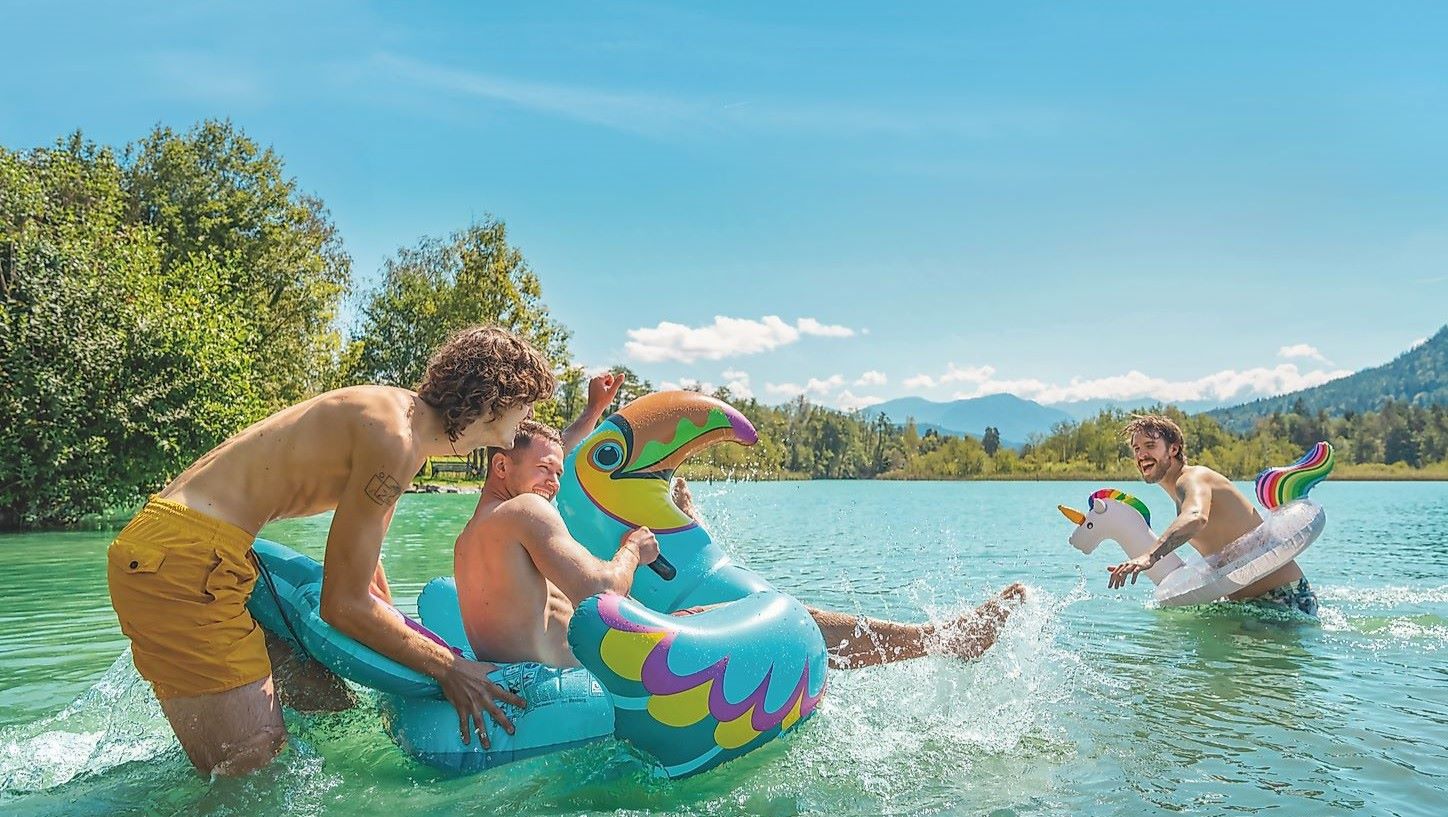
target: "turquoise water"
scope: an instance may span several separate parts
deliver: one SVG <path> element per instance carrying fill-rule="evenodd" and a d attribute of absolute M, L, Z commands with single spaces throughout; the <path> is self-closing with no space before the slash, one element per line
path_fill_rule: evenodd
<path fill-rule="evenodd" d="M 1072 526 L 1054 510 L 1057 503 L 1080 505 L 1095 483 L 811 483 L 697 484 L 695 496 L 712 529 L 737 557 L 811 604 L 915 621 L 958 614 L 1010 580 L 1025 581 L 1033 593 L 990 654 L 971 664 L 932 659 L 833 675 L 820 713 L 795 736 L 706 775 L 677 783 L 651 780 L 626 748 L 608 742 L 468 778 L 446 779 L 410 761 L 390 744 L 370 707 L 328 716 L 287 715 L 295 743 L 272 768 L 241 781 L 208 782 L 193 776 L 147 689 L 132 669 L 104 590 L 105 531 L 0 536 L 0 812 L 9 815 L 205 814 L 209 815 L 856 814 L 1136 814 L 1441 815 L 1448 797 L 1448 485 L 1327 482 L 1313 492 L 1329 513 L 1325 535 L 1300 561 L 1323 601 L 1321 624 L 1248 612 L 1235 604 L 1172 611 L 1151 609 L 1145 586 L 1107 592 L 1104 567 L 1120 554 L 1112 544 L 1085 558 L 1065 543 Z M 477 498 L 463 495 L 408 495 L 402 500 L 383 553 L 398 598 L 412 598 L 428 578 L 450 571 L 450 545 Z M 276 523 L 265 534 L 319 555 L 327 519 Z M 1171 504 L 1158 488 L 1120 485 L 1147 500 L 1157 521 L 1171 518 Z"/>

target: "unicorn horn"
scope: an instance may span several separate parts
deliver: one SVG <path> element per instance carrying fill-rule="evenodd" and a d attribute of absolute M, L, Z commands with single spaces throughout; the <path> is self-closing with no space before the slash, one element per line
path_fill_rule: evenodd
<path fill-rule="evenodd" d="M 1079 526 L 1086 521 L 1085 515 L 1081 512 L 1063 505 L 1058 505 L 1058 510 L 1069 520 L 1074 524 Z"/>

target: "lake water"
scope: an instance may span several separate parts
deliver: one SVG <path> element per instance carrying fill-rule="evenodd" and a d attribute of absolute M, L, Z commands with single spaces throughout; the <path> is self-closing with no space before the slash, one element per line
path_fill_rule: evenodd
<path fill-rule="evenodd" d="M 1145 584 L 1107 592 L 1105 566 L 1121 558 L 1114 544 L 1084 558 L 1065 542 L 1072 526 L 1054 510 L 1058 502 L 1081 507 L 1095 483 L 971 483 L 809 482 L 696 484 L 695 497 L 713 532 L 735 556 L 809 604 L 912 621 L 952 617 L 1011 580 L 1023 580 L 1033 592 L 993 650 L 972 664 L 934 658 L 832 675 L 819 715 L 791 737 L 709 773 L 676 783 L 652 779 L 622 745 L 607 742 L 465 778 L 447 778 L 409 760 L 389 742 L 372 707 L 326 716 L 287 715 L 295 743 L 271 768 L 243 780 L 210 782 L 195 777 L 127 654 L 106 594 L 104 553 L 111 531 L 0 536 L 0 812 L 9 815 L 220 815 L 887 814 L 1014 815 L 1123 814 L 1442 815 L 1448 811 L 1448 491 L 1444 483 L 1332 483 L 1314 489 L 1328 516 L 1326 532 L 1299 560 L 1323 601 L 1320 623 L 1253 612 L 1239 605 L 1153 610 Z M 400 503 L 383 555 L 398 600 L 412 599 L 428 578 L 451 571 L 451 543 L 477 499 L 466 495 L 406 495 Z M 263 534 L 320 556 L 327 518 L 276 523 Z M 1157 487 L 1117 484 L 1148 502 L 1158 529 L 1173 515 L 1170 501 Z"/>

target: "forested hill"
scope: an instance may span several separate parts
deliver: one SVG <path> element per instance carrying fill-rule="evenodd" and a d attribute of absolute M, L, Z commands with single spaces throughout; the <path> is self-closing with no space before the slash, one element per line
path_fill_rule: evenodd
<path fill-rule="evenodd" d="M 1309 389 L 1206 412 L 1225 427 L 1240 431 L 1248 430 L 1258 419 L 1276 413 L 1323 411 L 1332 416 L 1340 416 L 1348 412 L 1376 411 L 1389 401 L 1424 407 L 1448 404 L 1448 324 L 1426 341 L 1403 353 L 1389 363 L 1360 371 L 1348 376 Z"/>

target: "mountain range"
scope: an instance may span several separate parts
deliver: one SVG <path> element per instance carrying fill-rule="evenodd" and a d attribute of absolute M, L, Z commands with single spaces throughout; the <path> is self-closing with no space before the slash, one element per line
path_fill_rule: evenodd
<path fill-rule="evenodd" d="M 1223 405 L 1222 401 L 1185 401 L 1172 404 L 1190 414 L 1207 413 L 1232 430 L 1249 430 L 1256 420 L 1275 411 L 1288 411 L 1299 405 L 1311 413 L 1321 410 L 1334 415 L 1349 411 L 1377 410 L 1387 399 L 1423 405 L 1448 404 L 1448 324 L 1426 341 L 1406 351 L 1392 361 L 1311 388 L 1236 405 Z M 1081 421 L 1108 409 L 1130 409 L 1157 402 L 1149 399 L 1137 401 L 1093 400 L 1047 405 L 1008 394 L 998 394 L 940 403 L 919 397 L 904 397 L 869 406 L 862 412 L 871 417 L 882 414 L 898 425 L 913 417 L 920 432 L 932 429 L 943 435 L 981 437 L 987 425 L 997 428 L 1005 445 L 1018 447 L 1035 434 L 1048 434 L 1056 424 Z"/>
<path fill-rule="evenodd" d="M 1274 412 L 1288 412 L 1300 403 L 1309 412 L 1325 411 L 1329 415 L 1376 410 L 1389 400 L 1423 406 L 1448 404 L 1448 324 L 1426 341 L 1404 352 L 1391 361 L 1315 387 L 1207 412 L 1228 428 L 1239 431 L 1250 429 L 1255 421 Z"/>

